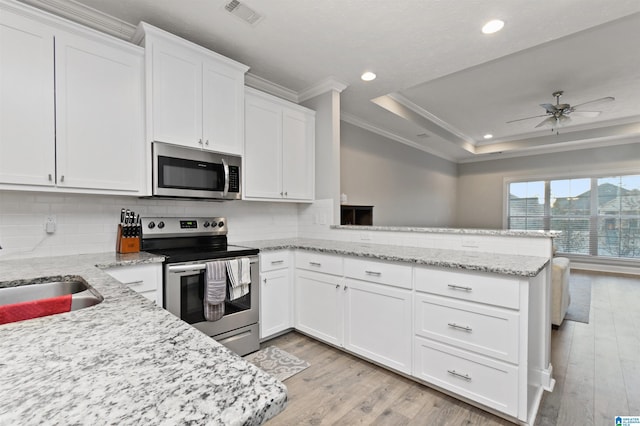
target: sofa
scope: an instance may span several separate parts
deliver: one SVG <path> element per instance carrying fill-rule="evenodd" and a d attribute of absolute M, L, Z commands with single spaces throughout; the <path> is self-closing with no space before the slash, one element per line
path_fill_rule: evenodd
<path fill-rule="evenodd" d="M 562 257 L 554 257 L 552 260 L 551 283 L 551 324 L 559 327 L 562 323 L 565 317 L 570 301 L 569 283 L 570 271 L 570 262 L 568 258 Z"/>

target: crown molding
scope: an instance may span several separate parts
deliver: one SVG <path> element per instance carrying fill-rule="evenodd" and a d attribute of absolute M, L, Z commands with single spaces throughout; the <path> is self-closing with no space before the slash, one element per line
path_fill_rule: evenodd
<path fill-rule="evenodd" d="M 128 41 L 130 41 L 136 30 L 136 26 L 107 14 L 71 0 L 18 0 L 21 2 L 53 14 L 70 20 L 74 22 L 116 37 Z"/>
<path fill-rule="evenodd" d="M 347 84 L 332 77 L 327 77 L 319 82 L 303 90 L 298 93 L 297 98 L 298 103 L 303 102 L 307 100 L 330 91 L 336 91 L 340 93 L 349 86 Z"/>
<path fill-rule="evenodd" d="M 348 123 L 384 137 L 401 143 L 434 156 L 456 163 L 457 161 L 455 158 L 445 155 L 435 150 L 426 147 L 403 137 L 390 132 L 388 130 L 382 129 L 358 117 L 351 114 L 341 112 L 340 119 Z"/>
<path fill-rule="evenodd" d="M 272 82 L 250 72 L 245 74 L 245 85 L 287 100 L 298 104 L 298 96 L 297 92 Z"/>

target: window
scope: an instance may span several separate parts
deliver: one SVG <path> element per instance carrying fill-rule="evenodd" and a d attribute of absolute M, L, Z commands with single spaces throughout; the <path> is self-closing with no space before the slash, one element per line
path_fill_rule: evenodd
<path fill-rule="evenodd" d="M 613 258 L 640 258 L 640 175 L 626 175 L 610 177 L 594 177 L 509 183 L 508 229 L 545 230 L 562 230 L 562 235 L 554 240 L 559 252 Z"/>

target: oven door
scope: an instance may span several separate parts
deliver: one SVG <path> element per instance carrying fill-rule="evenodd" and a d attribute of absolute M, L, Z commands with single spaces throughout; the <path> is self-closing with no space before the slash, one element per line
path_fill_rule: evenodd
<path fill-rule="evenodd" d="M 251 283 L 248 295 L 230 301 L 228 295 L 225 301 L 225 315 L 217 321 L 206 321 L 204 314 L 204 295 L 205 261 L 170 264 L 165 265 L 165 308 L 178 317 L 208 335 L 213 337 L 237 329 L 258 323 L 259 317 L 258 305 L 259 301 L 259 269 L 257 256 L 249 256 L 250 264 Z"/>

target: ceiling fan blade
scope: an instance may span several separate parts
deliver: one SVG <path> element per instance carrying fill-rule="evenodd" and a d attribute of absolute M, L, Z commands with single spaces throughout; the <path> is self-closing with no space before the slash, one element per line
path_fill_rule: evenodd
<path fill-rule="evenodd" d="M 556 122 L 557 121 L 555 116 L 550 116 L 538 124 L 538 125 L 534 127 L 537 128 L 545 126 L 554 126 Z"/>
<path fill-rule="evenodd" d="M 589 104 L 599 103 L 606 102 L 614 101 L 616 99 L 613 97 L 605 97 L 601 98 L 589 101 L 576 105 L 572 106 L 571 109 L 574 110 L 582 106 Z"/>
<path fill-rule="evenodd" d="M 548 113 L 552 114 L 556 112 L 557 110 L 556 106 L 551 104 L 550 104 L 546 103 L 548 104 L 540 104 L 540 106 L 544 108 L 547 112 Z"/>
<path fill-rule="evenodd" d="M 534 118 L 547 117 L 547 114 L 542 114 L 544 115 L 540 115 L 528 117 L 512 120 L 506 122 L 506 124 L 507 124 L 520 121 L 532 119 Z"/>
<path fill-rule="evenodd" d="M 593 118 L 599 116 L 601 112 L 599 111 L 571 111 L 571 116 L 582 117 Z"/>

